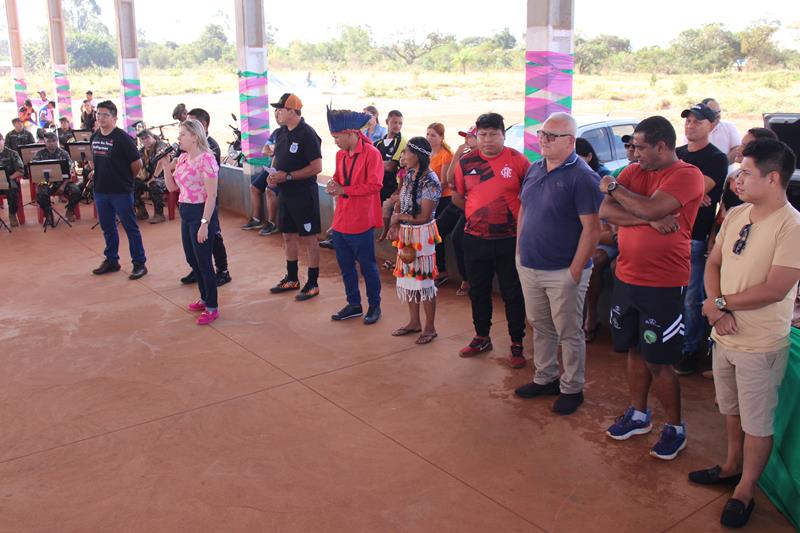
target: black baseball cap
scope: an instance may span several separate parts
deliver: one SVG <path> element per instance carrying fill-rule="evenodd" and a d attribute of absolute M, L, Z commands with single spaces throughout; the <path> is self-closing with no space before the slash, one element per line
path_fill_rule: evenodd
<path fill-rule="evenodd" d="M 681 114 L 681 118 L 686 118 L 690 114 L 694 115 L 698 120 L 708 120 L 713 123 L 717 117 L 716 113 L 708 106 L 702 103 L 698 103 L 688 109 L 685 109 Z"/>

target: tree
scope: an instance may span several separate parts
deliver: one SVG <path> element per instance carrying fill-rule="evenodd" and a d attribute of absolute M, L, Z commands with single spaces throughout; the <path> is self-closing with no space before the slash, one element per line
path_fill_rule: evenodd
<path fill-rule="evenodd" d="M 630 40 L 611 35 L 602 35 L 588 40 L 578 36 L 575 42 L 575 64 L 578 71 L 584 73 L 591 73 L 600 71 L 609 58 L 614 55 L 620 53 L 631 53 Z"/>
<path fill-rule="evenodd" d="M 199 62 L 203 62 L 207 60 L 220 60 L 228 47 L 229 43 L 223 27 L 217 24 L 210 24 L 204 27 L 195 43 L 198 53 Z"/>
<path fill-rule="evenodd" d="M 682 68 L 696 72 L 715 72 L 727 69 L 740 57 L 740 45 L 734 34 L 725 28 L 721 23 L 705 24 L 701 29 L 691 29 L 683 31 L 673 42 L 671 47 Z"/>
<path fill-rule="evenodd" d="M 99 17 L 101 10 L 97 0 L 66 0 L 63 5 L 63 12 L 68 34 L 72 33 L 76 31 L 80 33 L 99 33 L 110 36 L 108 28 L 100 21 Z"/>
<path fill-rule="evenodd" d="M 475 53 L 474 48 L 465 46 L 461 48 L 453 55 L 452 60 L 453 65 L 457 66 L 461 69 L 462 75 L 466 75 L 466 68 L 468 64 L 474 61 L 475 57 Z"/>
<path fill-rule="evenodd" d="M 70 36 L 67 41 L 67 52 L 70 59 L 70 64 L 73 69 L 79 70 L 94 67 L 112 67 L 116 65 L 117 61 L 117 56 L 115 47 L 110 37 L 98 34 L 89 34 L 75 33 Z"/>
<path fill-rule="evenodd" d="M 426 55 L 436 48 L 441 46 L 453 37 L 446 37 L 434 32 L 428 34 L 424 40 L 417 42 L 416 38 L 410 37 L 400 40 L 389 48 L 389 52 L 402 60 L 409 66 L 413 65 L 417 60 Z"/>
<path fill-rule="evenodd" d="M 515 37 L 510 32 L 508 27 L 506 27 L 500 32 L 499 32 L 492 37 L 492 42 L 497 49 L 507 50 L 515 48 L 517 42 Z"/>
<path fill-rule="evenodd" d="M 746 29 L 739 33 L 739 39 L 742 56 L 759 66 L 770 66 L 782 63 L 782 55 L 778 48 L 774 42 L 773 37 L 780 27 L 780 21 L 770 21 L 760 20 L 749 25 Z"/>

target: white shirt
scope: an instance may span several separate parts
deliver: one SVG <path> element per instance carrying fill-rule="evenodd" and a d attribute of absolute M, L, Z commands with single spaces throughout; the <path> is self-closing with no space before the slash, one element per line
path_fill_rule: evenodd
<path fill-rule="evenodd" d="M 710 134 L 709 137 L 710 142 L 720 150 L 727 155 L 733 147 L 741 144 L 741 140 L 742 138 L 735 126 L 735 125 L 727 121 L 720 121 Z"/>

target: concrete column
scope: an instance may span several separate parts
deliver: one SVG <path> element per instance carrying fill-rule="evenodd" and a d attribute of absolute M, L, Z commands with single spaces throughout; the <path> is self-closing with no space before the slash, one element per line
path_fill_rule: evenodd
<path fill-rule="evenodd" d="M 573 39 L 574 21 L 574 0 L 527 0 L 526 69 L 525 115 L 525 154 L 532 161 L 541 159 L 540 149 L 536 132 L 551 113 L 559 111 L 571 112 L 574 59 L 574 43 Z"/>
<path fill-rule="evenodd" d="M 264 0 L 235 0 L 238 72 L 240 96 L 240 125 L 242 133 L 242 148 L 248 162 L 244 166 L 245 174 L 251 174 L 255 171 L 254 166 L 262 166 L 267 162 L 262 155 L 262 149 L 269 136 L 268 73 L 264 4 Z"/>
<path fill-rule="evenodd" d="M 14 81 L 15 96 L 17 108 L 23 106 L 24 102 L 28 97 L 27 90 L 27 85 L 24 74 L 24 58 L 17 11 L 17 4 L 16 0 L 5 0 L 8 25 L 9 42 L 12 70 L 12 74 Z"/>
<path fill-rule="evenodd" d="M 59 117 L 66 117 L 73 125 L 73 117 L 71 100 L 70 83 L 68 77 L 66 44 L 65 43 L 65 32 L 61 0 L 47 0 L 49 20 L 51 58 L 54 71 L 57 99 L 57 105 Z"/>
<path fill-rule="evenodd" d="M 141 84 L 139 69 L 134 0 L 115 0 L 116 24 L 119 47 L 119 56 L 122 87 L 122 107 L 124 128 L 133 138 L 136 134 L 134 124 L 143 120 Z"/>

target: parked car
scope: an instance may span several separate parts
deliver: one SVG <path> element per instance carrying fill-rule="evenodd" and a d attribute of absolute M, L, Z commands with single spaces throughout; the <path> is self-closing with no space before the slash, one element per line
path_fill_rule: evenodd
<path fill-rule="evenodd" d="M 765 127 L 772 130 L 777 135 L 779 139 L 789 145 L 798 157 L 797 167 L 791 179 L 787 193 L 788 193 L 789 200 L 796 209 L 800 210 L 800 113 L 764 113 L 763 118 Z"/>
<path fill-rule="evenodd" d="M 600 161 L 611 171 L 628 164 L 624 146 L 620 137 L 626 135 L 632 135 L 638 121 L 633 119 L 619 119 L 601 120 L 583 119 L 576 117 L 578 124 L 578 136 L 584 138 L 591 143 L 597 154 Z M 506 129 L 506 145 L 524 153 L 524 124 L 515 124 Z"/>

